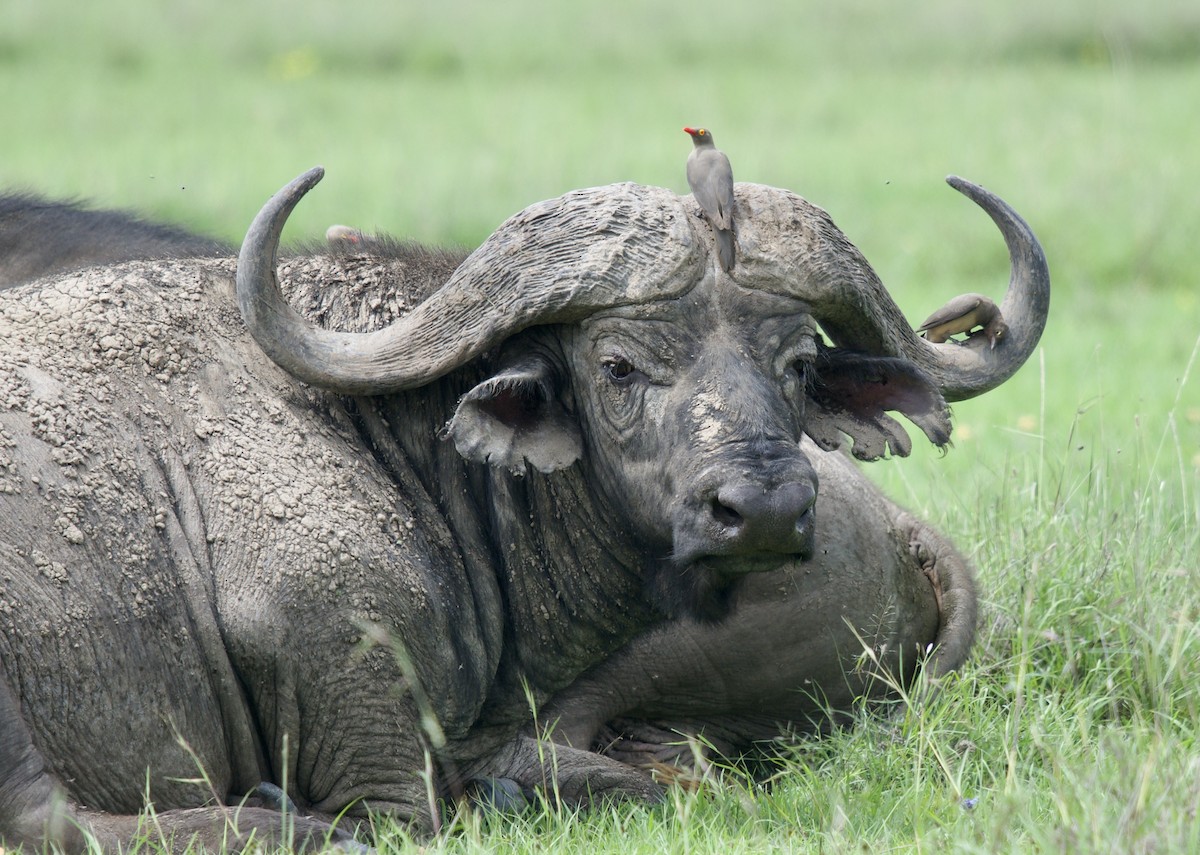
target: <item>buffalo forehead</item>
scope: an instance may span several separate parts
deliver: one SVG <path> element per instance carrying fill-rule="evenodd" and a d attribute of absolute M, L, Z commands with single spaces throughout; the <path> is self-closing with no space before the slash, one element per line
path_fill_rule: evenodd
<path fill-rule="evenodd" d="M 812 350 L 817 328 L 806 303 L 790 296 L 746 289 L 727 279 L 717 280 L 709 276 L 684 296 L 619 307 L 599 312 L 582 322 L 581 326 L 596 348 L 603 351 L 610 342 L 632 352 L 624 355 L 660 360 L 668 364 L 685 364 L 696 358 L 708 343 L 720 340 L 745 351 L 748 358 L 770 360 L 782 349 L 797 350 L 797 358 Z"/>

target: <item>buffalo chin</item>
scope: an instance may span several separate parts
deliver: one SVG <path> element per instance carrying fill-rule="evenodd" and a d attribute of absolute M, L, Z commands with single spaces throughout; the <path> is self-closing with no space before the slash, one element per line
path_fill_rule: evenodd
<path fill-rule="evenodd" d="M 729 616 L 735 607 L 741 580 L 752 573 L 771 571 L 797 560 L 806 560 L 812 556 L 809 549 L 802 555 L 714 556 L 684 564 L 664 561 L 648 581 L 648 596 L 653 605 L 669 619 L 690 618 L 704 624 L 716 624 Z"/>

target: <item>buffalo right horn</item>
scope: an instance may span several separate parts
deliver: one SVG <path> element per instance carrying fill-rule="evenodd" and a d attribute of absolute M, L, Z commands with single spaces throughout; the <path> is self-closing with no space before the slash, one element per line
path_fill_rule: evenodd
<path fill-rule="evenodd" d="M 1006 202 L 986 189 L 953 175 L 946 181 L 986 211 L 1000 229 L 1010 254 L 1010 281 L 1000 310 L 1009 329 L 993 349 L 982 335 L 963 342 L 932 343 L 917 335 L 866 261 L 855 248 L 844 243 L 832 223 L 806 210 L 806 220 L 820 238 L 801 240 L 795 265 L 809 272 L 810 281 L 794 288 L 794 292 L 813 301 L 813 314 L 836 345 L 849 349 L 901 357 L 915 364 L 930 377 L 948 402 L 971 398 L 996 387 L 1013 375 L 1033 352 L 1044 329 L 1049 309 L 1050 279 L 1045 254 L 1031 228 Z M 808 243 L 815 242 L 822 250 L 813 253 Z M 797 196 L 792 203 L 800 210 L 802 201 Z"/>
<path fill-rule="evenodd" d="M 1027 222 L 998 196 L 978 185 L 956 176 L 948 176 L 947 183 L 981 207 L 991 217 L 1003 236 L 1010 256 L 1010 281 L 999 310 L 1008 328 L 1003 338 L 990 347 L 985 337 L 975 337 L 963 343 L 934 344 L 914 335 L 905 340 L 907 355 L 931 375 L 948 401 L 962 400 L 981 394 L 1003 383 L 1032 355 L 1044 329 L 1049 312 L 1050 280 L 1048 264 L 1042 247 Z"/>

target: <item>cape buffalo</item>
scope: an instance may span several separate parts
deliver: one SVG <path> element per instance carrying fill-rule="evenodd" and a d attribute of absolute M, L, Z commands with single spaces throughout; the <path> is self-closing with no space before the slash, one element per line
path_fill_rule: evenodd
<path fill-rule="evenodd" d="M 410 282 L 402 259 L 385 266 L 300 258 L 282 266 L 286 299 L 275 272 L 278 236 L 293 206 L 321 177 L 314 169 L 275 195 L 250 227 L 236 268 L 222 259 L 132 263 L 11 289 L 0 295 L 0 830 L 6 846 L 27 842 L 80 846 L 82 829 L 111 849 L 137 833 L 137 811 L 152 801 L 157 832 L 181 845 L 193 834 L 208 846 L 322 833 L 329 817 L 383 811 L 421 831 L 436 823 L 436 804 L 471 782 L 505 778 L 524 788 L 548 783 L 568 803 L 608 797 L 657 798 L 657 785 L 629 765 L 568 745 L 549 755 L 522 730 L 536 707 L 665 615 L 720 621 L 742 581 L 814 557 L 817 477 L 803 433 L 827 450 L 849 435 L 859 459 L 909 452 L 908 436 L 884 411 L 902 411 L 938 446 L 949 441 L 948 401 L 966 398 L 1001 384 L 1028 357 L 1044 326 L 1049 284 L 1040 248 L 1026 224 L 996 196 L 957 178 L 951 182 L 993 216 L 1011 249 L 1013 278 L 1002 308 L 1010 332 L 992 351 L 976 341 L 935 345 L 916 337 L 870 267 L 823 212 L 786 190 L 738 184 L 739 266 L 728 276 L 715 263 L 714 238 L 689 201 L 660 188 L 623 184 L 573 192 L 516 214 L 450 274 Z M 311 820 L 252 806 L 225 808 L 266 781 L 281 785 Z"/>

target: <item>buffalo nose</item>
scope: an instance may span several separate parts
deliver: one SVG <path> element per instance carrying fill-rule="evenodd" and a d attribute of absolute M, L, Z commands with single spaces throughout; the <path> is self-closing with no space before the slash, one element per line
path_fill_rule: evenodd
<path fill-rule="evenodd" d="M 811 513 L 816 497 L 815 489 L 805 482 L 788 482 L 773 488 L 752 484 L 735 484 L 721 487 L 712 501 L 712 514 L 729 539 L 743 549 L 787 553 L 802 552 L 811 532 L 813 518 Z"/>

